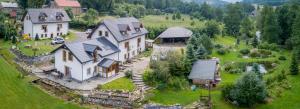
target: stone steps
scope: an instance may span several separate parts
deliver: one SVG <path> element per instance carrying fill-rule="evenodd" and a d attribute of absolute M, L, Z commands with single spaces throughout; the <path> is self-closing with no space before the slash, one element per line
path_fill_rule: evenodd
<path fill-rule="evenodd" d="M 138 88 L 142 89 L 146 91 L 152 89 L 152 88 L 146 85 L 143 81 L 143 76 L 142 78 L 143 74 L 141 73 L 134 73 L 132 77 L 132 80 L 133 82 L 137 87 Z"/>

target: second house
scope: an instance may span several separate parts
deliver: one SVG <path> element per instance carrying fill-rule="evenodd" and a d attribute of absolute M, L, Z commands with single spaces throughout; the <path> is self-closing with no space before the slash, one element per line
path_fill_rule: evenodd
<path fill-rule="evenodd" d="M 22 20 L 24 24 L 23 27 L 24 27 L 23 34 L 28 36 L 34 39 L 37 38 L 42 39 L 49 38 L 53 38 L 59 36 L 65 35 L 68 33 L 69 25 L 69 21 L 71 21 L 71 20 L 65 11 L 66 10 L 60 9 L 53 9 L 46 8 L 42 9 L 28 9 Z"/>

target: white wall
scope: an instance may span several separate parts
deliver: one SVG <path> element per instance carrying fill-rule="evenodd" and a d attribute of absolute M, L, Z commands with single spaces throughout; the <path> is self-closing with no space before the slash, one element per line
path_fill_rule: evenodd
<path fill-rule="evenodd" d="M 94 33 L 91 38 L 92 39 L 97 38 L 102 36 L 99 36 L 99 31 L 102 31 L 102 35 L 105 37 L 105 31 L 108 31 L 109 32 L 109 36 L 105 38 L 107 38 L 109 40 L 118 47 L 122 51 L 118 53 L 118 60 L 122 62 L 125 62 L 124 56 L 126 53 L 130 53 L 130 58 L 131 58 L 137 55 L 138 54 L 137 49 L 138 51 L 137 43 L 137 39 L 140 37 L 141 37 L 141 41 L 140 45 L 141 51 L 144 51 L 145 49 L 145 35 L 134 38 L 124 41 L 120 42 L 117 41 L 112 34 L 106 27 L 104 24 L 100 25 Z M 131 51 L 127 52 L 127 49 L 125 49 L 125 42 L 126 42 L 129 41 L 130 46 L 130 50 Z M 133 52 L 135 52 L 135 55 L 133 55 Z"/>
<path fill-rule="evenodd" d="M 38 34 L 40 39 L 42 39 L 50 38 L 52 33 L 53 35 L 53 37 L 61 36 L 60 33 L 62 33 L 62 35 L 66 35 L 68 32 L 69 26 L 68 22 L 64 22 L 60 23 L 55 23 L 39 24 L 33 24 L 33 27 L 32 38 L 35 38 L 36 34 Z M 47 25 L 47 32 L 44 32 L 43 28 L 42 30 L 42 25 Z M 58 24 L 62 24 L 62 29 L 61 27 L 60 31 L 57 31 Z M 44 34 L 44 37 L 42 38 L 41 35 L 42 34 Z M 47 34 L 47 37 L 45 37 L 45 34 Z M 59 33 L 59 35 L 56 34 Z"/>
<path fill-rule="evenodd" d="M 141 49 L 142 53 L 145 49 L 145 35 L 139 37 L 135 37 L 135 38 L 120 42 L 119 47 L 119 48 L 121 51 L 119 54 L 119 61 L 124 62 L 126 61 L 124 57 L 125 54 L 129 53 L 130 55 L 129 59 L 130 58 L 132 58 L 138 55 L 138 49 Z M 125 47 L 125 43 L 128 42 L 129 42 L 130 51 L 126 51 L 128 50 Z M 140 47 L 138 47 L 137 42 L 138 38 L 142 38 L 141 39 Z M 133 53 L 134 52 L 136 53 Z"/>
<path fill-rule="evenodd" d="M 96 38 L 101 37 L 100 35 L 99 37 L 99 31 L 102 31 L 102 35 L 103 37 L 104 36 L 114 44 L 117 46 L 118 46 L 118 42 L 117 41 L 112 34 L 106 27 L 103 23 L 102 25 L 100 25 L 97 29 L 92 35 L 91 39 L 95 39 Z M 107 38 L 105 35 L 105 31 L 107 31 L 109 33 Z"/>
<path fill-rule="evenodd" d="M 57 70 L 58 71 L 63 72 L 61 73 L 65 74 L 65 66 L 69 67 L 70 69 L 72 79 L 73 78 L 80 81 L 82 80 L 82 66 L 80 62 L 73 56 L 73 61 L 69 61 L 68 58 L 68 56 L 69 50 L 65 49 L 60 49 L 55 52 L 55 67 Z M 66 62 L 64 61 L 63 60 L 63 50 L 67 51 Z"/>
<path fill-rule="evenodd" d="M 24 33 L 22 34 L 28 34 L 29 36 L 29 33 L 31 38 L 32 36 L 32 27 L 33 29 L 32 23 L 30 19 L 27 19 L 28 15 L 28 13 L 25 17 L 24 21 L 23 22 Z"/>

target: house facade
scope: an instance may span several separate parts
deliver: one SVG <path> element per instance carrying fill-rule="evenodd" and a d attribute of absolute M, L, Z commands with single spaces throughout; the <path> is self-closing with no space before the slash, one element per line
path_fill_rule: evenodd
<path fill-rule="evenodd" d="M 23 22 L 23 34 L 26 35 L 27 35 L 34 39 L 35 38 L 37 37 L 41 39 L 52 38 L 60 36 L 65 35 L 68 33 L 69 27 L 69 21 L 71 21 L 65 10 L 61 9 L 56 9 L 44 8 L 42 9 L 28 9 L 26 14 L 24 15 L 22 20 Z"/>
<path fill-rule="evenodd" d="M 148 32 L 140 21 L 135 18 L 131 17 L 127 18 L 125 18 L 111 19 L 105 20 L 96 28 L 93 31 L 88 37 L 90 40 L 101 37 L 105 37 L 108 39 L 115 45 L 121 50 L 118 54 L 118 60 L 123 63 L 128 61 L 139 54 L 145 50 L 145 41 L 146 35 Z"/>
<path fill-rule="evenodd" d="M 63 77 L 71 78 L 78 81 L 84 81 L 96 76 L 101 76 L 99 77 L 107 78 L 115 75 L 118 74 L 119 70 L 118 53 L 121 51 L 105 37 L 99 37 L 101 38 L 96 38 L 92 40 L 88 40 L 86 41 L 67 44 L 65 44 L 61 46 L 55 50 L 53 52 L 55 56 L 55 69 L 59 72 L 65 76 Z"/>
<path fill-rule="evenodd" d="M 66 8 L 70 8 L 72 9 L 72 13 L 75 15 L 77 15 L 81 14 L 81 7 L 80 3 L 76 0 L 54 0 L 52 4 L 51 5 L 52 8 L 60 8 L 64 9 Z"/>

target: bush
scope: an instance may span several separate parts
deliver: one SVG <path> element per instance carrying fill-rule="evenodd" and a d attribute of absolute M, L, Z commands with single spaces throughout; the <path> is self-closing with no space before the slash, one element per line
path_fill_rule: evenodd
<path fill-rule="evenodd" d="M 233 101 L 233 100 L 230 95 L 232 89 L 233 91 L 234 87 L 234 84 L 226 84 L 228 85 L 224 85 L 221 90 L 222 94 L 222 97 L 225 99 L 229 101 Z"/>
<path fill-rule="evenodd" d="M 219 55 L 225 55 L 226 53 L 227 52 L 223 49 L 218 49 L 217 52 Z"/>
<path fill-rule="evenodd" d="M 280 56 L 278 59 L 283 61 L 284 60 L 288 59 L 284 56 Z"/>
<path fill-rule="evenodd" d="M 215 48 L 218 49 L 223 48 L 223 45 L 219 44 L 215 44 Z"/>
<path fill-rule="evenodd" d="M 278 45 L 277 45 L 273 43 L 271 44 L 264 42 L 265 43 L 261 43 L 258 47 L 259 49 L 263 49 L 270 50 L 278 51 L 279 49 Z"/>
<path fill-rule="evenodd" d="M 125 73 L 125 77 L 131 79 L 133 75 L 133 74 L 132 70 L 127 70 Z"/>
<path fill-rule="evenodd" d="M 244 55 L 246 55 L 250 53 L 250 50 L 248 49 L 244 49 L 240 50 L 240 53 Z"/>

